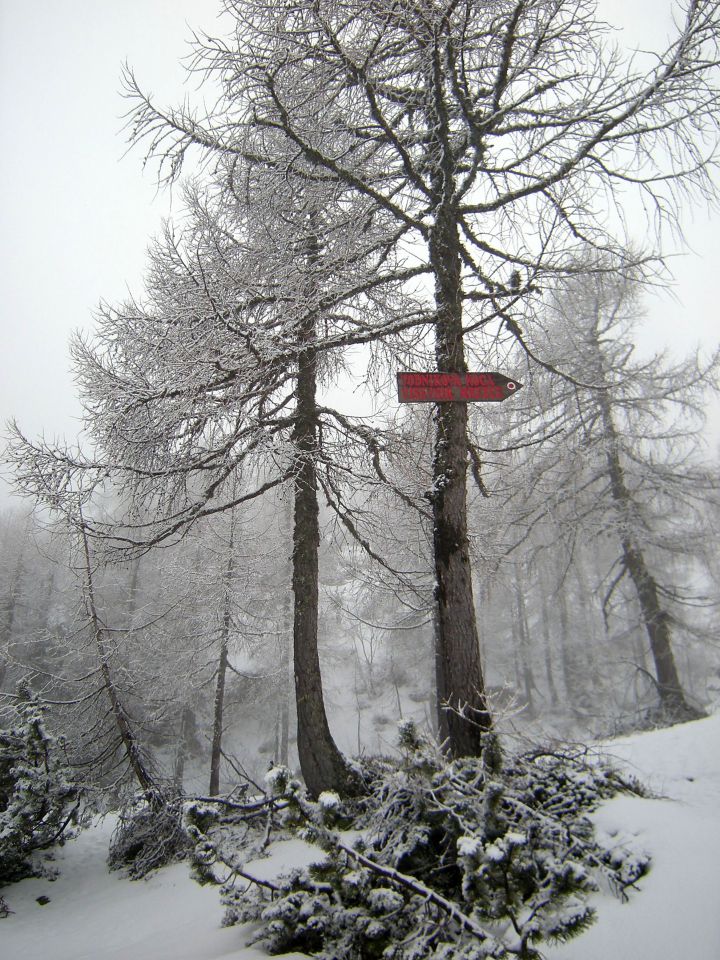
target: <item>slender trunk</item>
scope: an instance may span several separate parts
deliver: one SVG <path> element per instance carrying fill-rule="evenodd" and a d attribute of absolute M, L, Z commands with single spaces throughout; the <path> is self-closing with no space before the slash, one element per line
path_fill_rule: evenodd
<path fill-rule="evenodd" d="M 450 756 L 480 756 L 483 746 L 483 736 L 493 728 L 486 700 L 474 604 L 467 525 L 466 475 L 467 469 L 467 404 L 462 402 L 443 402 L 437 406 L 432 498 L 434 529 L 433 537 L 437 611 L 437 639 L 436 672 L 441 719 L 440 730 Z M 460 250 L 456 219 L 447 202 L 438 211 L 430 242 L 430 257 L 435 276 L 436 320 L 436 359 L 438 372 L 467 372 L 463 346 Z"/>
<path fill-rule="evenodd" d="M 569 628 L 566 586 L 563 582 L 554 595 L 559 599 L 560 642 L 562 675 L 567 699 L 571 704 L 577 697 L 577 680 Z"/>
<path fill-rule="evenodd" d="M 398 719 L 401 720 L 403 719 L 402 703 L 400 693 L 395 662 L 392 653 L 392 649 L 391 647 L 390 670 L 390 676 L 395 692 L 398 711 Z"/>
<path fill-rule="evenodd" d="M 289 706 L 287 681 L 290 665 L 289 649 L 287 643 L 284 643 L 281 666 L 283 679 L 280 695 L 279 714 L 279 745 L 278 754 L 279 762 L 285 766 L 289 766 Z"/>
<path fill-rule="evenodd" d="M 53 562 L 47 581 L 47 587 L 45 593 L 42 620 L 43 630 L 46 634 L 50 628 L 50 618 L 51 614 L 57 574 L 57 565 Z"/>
<path fill-rule="evenodd" d="M 684 716 L 697 713 L 687 704 L 675 663 L 672 647 L 669 615 L 661 606 L 656 582 L 648 569 L 642 552 L 639 547 L 633 545 L 629 538 L 623 538 L 622 545 L 624 562 L 635 587 L 639 601 L 654 663 L 658 693 L 663 709 L 670 715 Z"/>
<path fill-rule="evenodd" d="M 84 587 L 84 601 L 91 623 L 104 687 L 110 701 L 112 713 L 128 763 L 139 785 L 148 797 L 154 797 L 157 793 L 156 785 L 144 761 L 140 747 L 120 698 L 109 668 L 110 651 L 105 634 L 105 630 L 98 613 L 95 598 L 92 563 L 86 529 L 81 517 L 80 527 L 84 561 L 85 582 Z"/>
<path fill-rule="evenodd" d="M 551 628 L 548 609 L 546 591 L 545 578 L 540 576 L 540 585 L 541 629 L 542 633 L 545 673 L 550 701 L 553 706 L 557 706 L 558 702 L 558 695 L 554 680 L 552 660 Z"/>
<path fill-rule="evenodd" d="M 190 735 L 190 731 L 195 727 L 195 719 L 193 711 L 190 706 L 186 705 L 182 709 L 179 735 L 175 760 L 173 780 L 174 786 L 177 793 L 182 793 L 183 787 L 185 763 L 188 750 L 188 742 Z"/>
<path fill-rule="evenodd" d="M 214 702 L 213 721 L 213 732 L 211 752 L 209 794 L 214 797 L 220 793 L 220 772 L 222 753 L 223 716 L 225 684 L 228 658 L 228 650 L 227 637 L 223 628 L 223 634 L 221 638 Z"/>
<path fill-rule="evenodd" d="M 0 689 L 1 691 L 13 654 L 13 639 L 15 632 L 15 625 L 19 604 L 20 588 L 24 572 L 23 552 L 22 547 L 19 552 L 13 573 L 9 592 L 2 606 L 2 624 L 0 636 Z"/>
<path fill-rule="evenodd" d="M 298 749 L 300 766 L 309 794 L 316 796 L 323 791 L 334 790 L 344 794 L 353 789 L 351 773 L 331 734 L 325 710 L 318 647 L 319 569 L 319 512 L 317 490 L 316 458 L 318 438 L 317 385 L 317 355 L 312 345 L 306 345 L 299 351 L 296 390 L 296 408 L 293 438 L 295 447 L 293 561 L 294 626 L 293 631 L 295 689 L 296 693 Z M 310 344 L 315 338 L 316 316 L 309 310 L 303 321 L 299 336 L 304 344 Z M 317 243 L 311 237 L 309 262 L 311 267 L 317 255 Z"/>
<path fill-rule="evenodd" d="M 533 691 L 537 689 L 534 677 L 530 658 L 529 641 L 529 632 L 526 608 L 522 588 L 516 579 L 515 584 L 515 595 L 517 611 L 517 618 L 520 662 L 524 693 L 529 714 L 533 715 L 535 710 L 533 696 Z"/>
<path fill-rule="evenodd" d="M 213 732 L 211 753 L 209 795 L 216 796 L 220 791 L 220 775 L 222 752 L 223 720 L 225 686 L 228 661 L 228 649 L 232 618 L 232 594 L 234 574 L 234 546 L 236 514 L 234 509 L 231 514 L 227 561 L 223 577 L 223 614 L 220 637 L 220 646 L 214 702 L 213 721 Z"/>
<path fill-rule="evenodd" d="M 138 607 L 139 582 L 139 578 L 141 563 L 141 558 L 138 557 L 133 563 L 128 592 L 128 606 L 127 615 L 128 623 L 132 624 Z"/>
<path fill-rule="evenodd" d="M 279 636 L 280 672 L 278 718 L 279 727 L 277 756 L 279 762 L 285 766 L 289 764 L 290 716 L 292 681 L 292 658 L 291 654 L 293 622 L 293 603 L 289 591 L 284 594 Z M 289 541 L 293 527 L 293 508 L 290 499 L 283 505 L 281 531 L 284 543 Z M 292 580 L 292 562 L 289 558 L 285 572 L 288 585 Z"/>
<path fill-rule="evenodd" d="M 623 562 L 636 590 L 655 668 L 657 690 L 660 700 L 661 709 L 667 717 L 675 719 L 686 719 L 699 716 L 699 712 L 687 703 L 681 684 L 674 659 L 669 615 L 661 605 L 657 583 L 647 565 L 643 551 L 632 535 L 632 499 L 625 480 L 624 471 L 620 460 L 618 438 L 609 401 L 606 397 L 601 397 L 600 403 L 606 440 L 606 455 L 612 496 L 620 517 Z"/>
<path fill-rule="evenodd" d="M 589 684 L 590 688 L 598 689 L 602 679 L 598 662 L 598 622 L 599 614 L 596 598 L 590 589 L 582 568 L 582 562 L 580 561 L 573 566 L 572 573 L 577 584 L 578 596 L 578 611 L 582 622 L 584 642 L 583 647 L 583 677 Z"/>

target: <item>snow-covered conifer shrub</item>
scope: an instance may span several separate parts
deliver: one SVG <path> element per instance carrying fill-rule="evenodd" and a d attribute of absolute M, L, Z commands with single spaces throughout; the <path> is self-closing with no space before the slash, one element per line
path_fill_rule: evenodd
<path fill-rule="evenodd" d="M 286 767 L 274 767 L 265 779 L 269 793 L 253 797 L 238 796 L 186 801 L 183 808 L 183 827 L 192 847 L 190 857 L 194 878 L 199 883 L 221 885 L 223 897 L 227 896 L 227 903 L 243 901 L 245 886 L 252 881 L 245 880 L 242 890 L 234 885 L 234 881 L 243 877 L 243 865 L 246 860 L 263 856 L 271 839 L 288 839 L 301 824 L 296 803 L 290 804 L 287 798 L 298 794 L 303 788 Z M 228 909 L 228 924 L 237 921 L 232 911 Z M 269 890 L 274 885 L 268 884 L 264 889 Z"/>
<path fill-rule="evenodd" d="M 25 683 L 18 685 L 18 697 L 11 722 L 8 727 L 0 730 L 0 885 L 43 873 L 38 855 L 63 839 L 78 811 L 78 791 L 69 780 L 61 742 L 50 733 L 45 722 L 46 708 Z"/>
<path fill-rule="evenodd" d="M 323 795 L 315 803 L 296 790 L 286 797 L 288 817 L 300 825 L 300 836 L 322 848 L 321 863 L 287 874 L 272 890 L 244 885 L 240 896 L 231 886 L 226 886 L 227 923 L 260 918 L 263 926 L 255 937 L 273 953 L 301 950 L 329 960 L 392 960 L 539 957 L 538 945 L 547 940 L 565 940 L 583 931 L 594 919 L 586 897 L 603 882 L 622 894 L 648 870 L 649 858 L 618 845 L 607 847 L 595 836 L 588 814 L 600 800 L 621 791 L 639 792 L 637 784 L 608 769 L 589 763 L 580 751 L 532 753 L 510 759 L 501 769 L 488 771 L 479 759 L 467 758 L 450 762 L 406 724 L 401 731 L 402 761 L 375 758 L 363 764 L 369 794 L 361 800 L 343 803 Z M 345 838 L 345 827 L 353 826 L 352 840 Z"/>
<path fill-rule="evenodd" d="M 151 797 L 136 798 L 122 811 L 111 839 L 108 860 L 110 869 L 124 869 L 131 879 L 140 879 L 152 871 L 168 864 L 185 858 L 191 850 L 192 844 L 184 828 L 181 802 L 176 798 L 169 798 L 156 793 Z"/>

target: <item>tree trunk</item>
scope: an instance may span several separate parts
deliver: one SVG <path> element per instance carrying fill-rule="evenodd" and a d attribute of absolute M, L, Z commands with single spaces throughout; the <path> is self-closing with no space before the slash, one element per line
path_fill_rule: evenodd
<path fill-rule="evenodd" d="M 567 699 L 571 705 L 576 701 L 578 692 L 577 676 L 574 653 L 572 649 L 568 616 L 567 594 L 566 589 L 567 585 L 564 581 L 558 588 L 554 595 L 559 600 L 559 631 L 563 682 Z"/>
<path fill-rule="evenodd" d="M 584 636 L 583 651 L 583 678 L 588 689 L 598 689 L 602 680 L 601 671 L 598 661 L 598 640 L 599 618 L 600 614 L 595 596 L 589 586 L 583 568 L 581 556 L 572 568 L 572 574 L 577 585 L 578 605 L 578 615 L 582 622 L 582 636 Z"/>
<path fill-rule="evenodd" d="M 483 745 L 483 736 L 493 728 L 486 700 L 474 606 L 467 526 L 466 476 L 468 451 L 467 432 L 467 404 L 462 402 L 443 402 L 437 407 L 432 492 L 434 531 L 433 539 L 437 612 L 437 639 L 436 672 L 441 719 L 440 728 L 448 753 L 453 757 L 480 756 Z M 463 346 L 460 250 L 456 220 L 452 211 L 443 206 L 438 211 L 430 242 L 430 258 L 435 277 L 436 321 L 436 359 L 438 372 L 467 373 Z"/>
<path fill-rule="evenodd" d="M 607 446 L 606 455 L 612 495 L 620 518 L 623 562 L 636 590 L 655 668 L 657 690 L 660 701 L 660 710 L 664 717 L 671 720 L 684 720 L 696 718 L 703 715 L 687 703 L 674 660 L 669 614 L 661 607 L 657 583 L 647 565 L 643 551 L 632 535 L 632 499 L 626 483 L 623 468 L 620 460 L 618 438 L 609 401 L 606 397 L 601 397 L 600 403 Z"/>
<path fill-rule="evenodd" d="M 81 516 L 80 526 L 85 572 L 84 597 L 86 609 L 90 618 L 104 687 L 110 701 L 112 713 L 128 763 L 138 783 L 149 800 L 157 796 L 157 787 L 146 765 L 139 745 L 111 674 L 109 664 L 110 655 L 104 629 L 97 610 L 94 591 L 93 572 L 87 533 Z"/>
<path fill-rule="evenodd" d="M 50 618 L 55 590 L 57 570 L 57 565 L 53 563 L 48 577 L 43 606 L 42 620 L 44 633 L 48 633 L 50 629 Z"/>
<path fill-rule="evenodd" d="M 285 766 L 289 766 L 290 714 L 290 701 L 292 685 L 292 659 L 291 655 L 293 620 L 293 602 L 287 592 L 282 605 L 282 617 L 279 638 L 280 672 L 278 718 L 279 727 L 278 734 L 278 748 L 277 755 L 279 762 Z M 289 500 L 283 503 L 281 529 L 284 541 L 289 541 L 293 526 L 293 509 Z M 289 561 L 285 572 L 287 578 L 284 583 L 292 581 L 292 562 Z"/>
<path fill-rule="evenodd" d="M 530 659 L 529 640 L 529 631 L 526 608 L 521 586 L 515 579 L 514 587 L 517 612 L 517 625 L 518 649 L 523 688 L 529 716 L 534 716 L 535 710 L 533 691 L 537 689 Z"/>
<path fill-rule="evenodd" d="M 182 709 L 177 748 L 175 759 L 173 781 L 175 790 L 180 795 L 183 791 L 184 772 L 188 749 L 188 742 L 190 738 L 190 731 L 194 730 L 195 724 L 195 718 L 193 710 L 190 706 L 186 705 Z"/>
<path fill-rule="evenodd" d="M 551 627 L 547 602 L 546 585 L 545 578 L 540 573 L 540 595 L 541 617 L 541 626 L 543 642 L 544 662 L 546 679 L 550 701 L 553 706 L 558 706 L 558 696 L 553 674 L 552 657 Z"/>
<path fill-rule="evenodd" d="M 279 738 L 278 757 L 281 764 L 288 766 L 289 762 L 289 709 L 287 680 L 290 663 L 288 644 L 284 642 L 281 665 L 283 679 L 280 693 L 279 714 L 278 720 L 279 724 Z"/>
<path fill-rule="evenodd" d="M 318 649 L 319 565 L 319 511 L 317 493 L 316 457 L 318 436 L 317 389 L 317 356 L 313 346 L 306 346 L 299 352 L 296 389 L 296 408 L 293 438 L 295 448 L 293 558 L 292 580 L 294 599 L 293 652 L 297 714 L 298 753 L 301 770 L 309 793 L 316 798 L 322 791 L 352 792 L 353 780 L 351 773 L 330 732 L 325 710 Z M 302 322 L 300 334 L 303 343 L 313 342 L 316 322 L 313 313 L 309 310 Z M 312 266 L 317 244 L 311 237 L 309 261 Z"/>
<path fill-rule="evenodd" d="M 20 589 L 24 573 L 24 565 L 23 548 L 21 547 L 16 560 L 8 596 L 0 608 L 2 612 L 2 623 L 0 637 L 0 690 L 2 690 L 9 665 L 12 659 L 13 638 L 15 631 L 15 624 L 19 603 Z"/>
<path fill-rule="evenodd" d="M 223 614 L 220 637 L 220 648 L 214 701 L 213 722 L 213 733 L 211 753 L 209 795 L 216 796 L 220 791 L 220 774 L 222 754 L 223 719 L 225 686 L 228 661 L 228 650 L 232 618 L 232 594 L 234 575 L 234 547 L 236 516 L 234 509 L 231 513 L 227 561 L 223 577 Z"/>
<path fill-rule="evenodd" d="M 668 718 L 683 719 L 697 718 L 701 714 L 687 703 L 677 670 L 672 649 L 670 617 L 661 606 L 656 582 L 646 565 L 642 551 L 625 537 L 622 543 L 624 563 L 636 589 L 649 641 L 655 669 L 658 693 L 662 711 Z"/>
<path fill-rule="evenodd" d="M 225 685 L 228 657 L 228 649 L 227 636 L 223 625 L 223 633 L 221 637 L 214 702 L 213 721 L 213 734 L 211 751 L 210 772 L 209 795 L 214 797 L 220 793 L 220 772 L 222 753 L 223 715 Z"/>
<path fill-rule="evenodd" d="M 139 578 L 141 563 L 141 558 L 139 557 L 132 561 L 132 568 L 128 590 L 128 598 L 127 617 L 128 623 L 133 624 L 135 618 L 138 605 L 139 587 Z"/>

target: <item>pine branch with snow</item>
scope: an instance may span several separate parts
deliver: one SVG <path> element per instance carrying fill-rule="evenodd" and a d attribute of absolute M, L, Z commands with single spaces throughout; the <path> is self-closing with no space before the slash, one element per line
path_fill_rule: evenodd
<path fill-rule="evenodd" d="M 649 858 L 618 839 L 596 836 L 588 815 L 601 800 L 622 792 L 641 793 L 638 784 L 603 766 L 591 763 L 582 751 L 537 751 L 508 759 L 502 769 L 491 770 L 475 757 L 449 761 L 405 721 L 401 730 L 402 761 L 371 757 L 360 764 L 367 794 L 348 801 L 324 793 L 314 802 L 291 780 L 278 821 L 323 851 L 317 863 L 262 886 L 241 872 L 242 883 L 225 885 L 226 923 L 261 920 L 262 926 L 254 938 L 274 953 L 303 950 L 328 960 L 440 958 L 537 958 L 542 942 L 570 939 L 585 930 L 595 919 L 587 897 L 603 885 L 623 896 L 649 870 Z M 271 781 L 276 789 L 284 777 L 274 776 Z"/>

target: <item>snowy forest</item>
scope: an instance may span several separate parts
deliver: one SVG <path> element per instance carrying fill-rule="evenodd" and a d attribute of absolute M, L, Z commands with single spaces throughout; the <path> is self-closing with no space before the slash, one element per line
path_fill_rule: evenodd
<path fill-rule="evenodd" d="M 720 351 L 673 355 L 639 348 L 640 329 L 653 326 L 647 292 L 669 280 L 662 239 L 688 207 L 717 202 L 720 2 L 690 0 L 676 9 L 676 33 L 665 50 L 630 57 L 615 47 L 591 0 L 224 0 L 218 36 L 196 33 L 189 68 L 198 90 L 181 104 L 159 104 L 128 65 L 122 84 L 130 149 L 175 197 L 175 212 L 148 250 L 144 285 L 120 302 L 99 304 L 92 330 L 75 335 L 69 348 L 85 419 L 79 440 L 52 441 L 27 434 L 20 415 L 6 426 L 3 468 L 19 497 L 0 516 L 0 936 L 18 919 L 14 893 L 62 868 L 61 850 L 108 822 L 107 869 L 138 882 L 183 862 L 223 907 L 226 928 L 247 931 L 218 957 L 279 953 L 342 960 L 540 957 L 570 939 L 579 958 L 601 889 L 634 906 L 658 853 L 594 828 L 595 811 L 613 796 L 648 802 L 652 787 L 593 752 L 594 741 L 710 722 L 720 703 L 720 495 L 718 445 L 704 418 L 720 390 Z M 518 387 L 498 402 L 398 402 L 397 377 L 401 373 L 501 373 Z M 282 856 L 295 842 L 310 859 Z"/>

